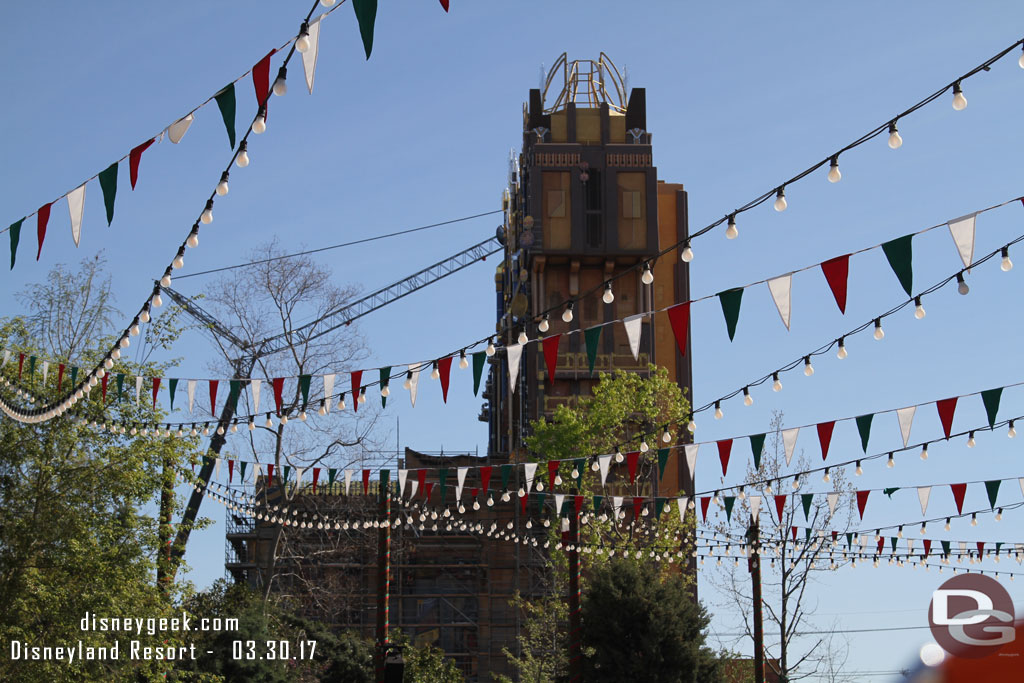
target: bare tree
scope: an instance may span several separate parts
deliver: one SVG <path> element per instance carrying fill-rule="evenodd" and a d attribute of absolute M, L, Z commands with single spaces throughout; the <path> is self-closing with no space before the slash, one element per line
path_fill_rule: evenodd
<path fill-rule="evenodd" d="M 730 538 L 737 550 L 744 545 L 750 518 L 748 493 L 760 491 L 762 498 L 759 529 L 762 552 L 762 596 L 766 657 L 777 652 L 780 680 L 793 681 L 812 676 L 830 675 L 830 680 L 842 681 L 836 664 L 845 661 L 848 645 L 834 634 L 835 624 L 824 628 L 810 620 L 817 608 L 806 591 L 821 573 L 834 571 L 853 559 L 843 547 L 843 541 L 854 547 L 854 539 L 847 534 L 854 520 L 854 492 L 841 469 L 828 474 L 825 495 L 811 495 L 808 491 L 822 492 L 821 478 L 811 474 L 788 475 L 783 436 L 783 413 L 775 411 L 771 420 L 768 442 L 759 467 L 748 466 L 740 512 L 716 526 L 716 531 Z M 741 616 L 745 637 L 753 638 L 751 577 L 745 563 L 719 562 L 711 580 Z M 813 467 L 801 449 L 793 458 L 792 471 L 804 472 Z M 808 642 L 799 638 L 806 631 L 826 632 Z M 780 519 L 775 502 L 780 495 L 787 496 Z M 834 511 L 826 494 L 833 494 Z"/>

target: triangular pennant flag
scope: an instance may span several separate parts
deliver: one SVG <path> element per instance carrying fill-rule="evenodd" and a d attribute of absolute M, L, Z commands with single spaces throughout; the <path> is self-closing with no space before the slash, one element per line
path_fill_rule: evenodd
<path fill-rule="evenodd" d="M 536 463 L 524 463 L 523 465 L 525 482 L 525 490 L 528 494 L 532 488 L 535 475 L 538 464 Z"/>
<path fill-rule="evenodd" d="M 827 457 L 828 451 L 835 423 L 834 421 L 825 422 L 817 424 L 817 429 L 823 462 Z"/>
<path fill-rule="evenodd" d="M 965 268 L 970 268 L 973 262 L 973 258 L 975 239 L 975 234 L 976 212 L 968 215 L 952 220 L 947 223 L 950 233 Z"/>
<path fill-rule="evenodd" d="M 1022 477 L 1018 479 L 1019 486 L 1023 496 L 1024 494 L 1024 477 Z"/>
<path fill-rule="evenodd" d="M 49 361 L 43 361 L 42 366 L 43 382 L 44 386 L 47 382 L 48 376 L 48 369 L 50 364 Z"/>
<path fill-rule="evenodd" d="M 717 293 L 726 322 L 729 339 L 733 341 L 738 320 L 743 292 L 743 288 L 734 288 Z"/>
<path fill-rule="evenodd" d="M 346 469 L 344 472 L 344 485 L 345 495 L 349 495 L 350 489 L 350 485 L 353 473 L 351 470 Z"/>
<path fill-rule="evenodd" d="M 189 128 L 194 120 L 194 113 L 190 113 L 169 126 L 167 130 L 168 137 L 173 144 L 178 144 L 187 132 Z"/>
<path fill-rule="evenodd" d="M 277 378 L 272 378 L 271 383 L 275 401 L 276 413 L 279 417 L 281 415 L 283 400 L 283 389 L 285 378 L 281 377 Z"/>
<path fill-rule="evenodd" d="M 663 497 L 655 497 L 655 518 L 659 520 L 663 510 L 666 499 Z"/>
<path fill-rule="evenodd" d="M 215 457 L 214 477 L 215 481 L 220 479 L 221 458 L 217 457 L 216 459 Z"/>
<path fill-rule="evenodd" d="M 635 483 L 636 472 L 640 454 L 640 451 L 633 451 L 626 454 L 627 467 L 630 478 L 630 484 Z"/>
<path fill-rule="evenodd" d="M 754 463 L 755 469 L 759 469 L 765 441 L 766 434 L 756 434 L 749 437 Z"/>
<path fill-rule="evenodd" d="M 883 251 L 890 265 L 907 295 L 912 297 L 913 284 L 912 261 L 912 235 L 907 235 L 882 244 Z"/>
<path fill-rule="evenodd" d="M 517 343 L 506 347 L 507 355 L 509 378 L 509 385 L 512 393 L 516 391 L 520 362 L 522 353 L 523 345 Z"/>
<path fill-rule="evenodd" d="M 337 474 L 337 468 L 328 468 L 328 487 L 332 487 L 335 481 Z"/>
<path fill-rule="evenodd" d="M 386 407 L 387 398 L 390 391 L 389 386 L 391 374 L 391 366 L 379 368 L 379 387 L 381 394 L 381 402 L 382 408 Z"/>
<path fill-rule="evenodd" d="M 548 487 L 550 491 L 554 491 L 555 485 L 555 479 L 558 475 L 558 471 L 560 466 L 560 462 L 556 460 L 552 460 L 547 463 L 549 482 Z"/>
<path fill-rule="evenodd" d="M 681 522 L 685 520 L 686 512 L 688 505 L 690 499 L 686 496 L 682 496 L 676 499 L 679 514 Z"/>
<path fill-rule="evenodd" d="M 442 390 L 443 401 L 446 405 L 450 378 L 450 373 L 452 362 L 452 355 L 438 360 L 438 364 L 439 378 Z"/>
<path fill-rule="evenodd" d="M 725 477 L 731 452 L 732 444 L 733 443 L 732 439 L 725 439 L 717 442 L 718 449 L 721 463 L 723 476 Z"/>
<path fill-rule="evenodd" d="M 170 378 L 168 387 L 169 393 L 170 411 L 173 412 L 174 410 L 174 403 L 176 392 L 177 386 L 180 379 L 174 378 Z"/>
<path fill-rule="evenodd" d="M 602 488 L 605 486 L 612 456 L 610 455 L 602 455 L 598 457 L 598 462 Z"/>
<path fill-rule="evenodd" d="M 603 495 L 594 495 L 592 499 L 593 509 L 594 515 L 599 514 L 601 510 L 601 506 L 603 499 Z"/>
<path fill-rule="evenodd" d="M 353 0 L 353 5 L 359 27 L 360 34 L 364 48 L 367 60 L 368 60 L 372 51 L 375 19 L 377 11 L 377 0 Z"/>
<path fill-rule="evenodd" d="M 995 507 L 999 489 L 1001 484 L 1001 480 L 990 480 L 985 482 L 986 491 L 987 493 L 991 508 L 994 509 Z"/>
<path fill-rule="evenodd" d="M 274 464 L 267 464 L 266 468 L 267 472 L 268 486 L 273 486 L 273 478 Z"/>
<path fill-rule="evenodd" d="M 305 78 L 310 95 L 312 94 L 318 53 L 319 32 L 321 23 L 322 15 L 309 24 L 307 31 L 309 46 L 307 50 L 301 54 Z"/>
<path fill-rule="evenodd" d="M 440 0 L 440 3 L 446 13 L 449 11 L 449 0 Z"/>
<path fill-rule="evenodd" d="M 670 452 L 670 448 L 663 448 L 658 450 L 659 481 L 663 478 L 665 469 Z"/>
<path fill-rule="evenodd" d="M 408 474 L 408 469 L 399 469 L 398 472 L 399 497 L 403 497 L 407 480 Z"/>
<path fill-rule="evenodd" d="M 932 486 L 922 486 L 917 488 L 917 491 L 922 511 L 922 516 L 926 515 L 927 508 Z"/>
<path fill-rule="evenodd" d="M 484 366 L 486 362 L 486 352 L 482 351 L 473 353 L 473 394 L 474 396 L 478 395 L 480 385 Z"/>
<path fill-rule="evenodd" d="M 684 446 L 684 451 L 686 459 L 688 470 L 692 479 L 695 479 L 695 471 L 699 445 L 697 444 L 689 444 Z"/>
<path fill-rule="evenodd" d="M 489 491 L 490 482 L 493 470 L 492 466 L 479 467 L 479 472 L 482 490 L 486 495 Z"/>
<path fill-rule="evenodd" d="M 231 83 L 215 95 L 215 99 L 219 109 L 228 135 L 231 148 L 234 149 L 235 145 L 235 125 L 236 103 L 234 83 Z"/>
<path fill-rule="evenodd" d="M 501 483 L 502 491 L 508 491 L 512 473 L 514 466 L 513 464 L 505 464 L 501 466 Z"/>
<path fill-rule="evenodd" d="M 457 501 L 461 500 L 462 492 L 464 488 L 466 478 L 469 468 L 464 466 L 457 468 L 456 502 Z"/>
<path fill-rule="evenodd" d="M 1003 388 L 998 388 L 982 391 L 981 394 L 987 417 L 990 428 L 993 428 L 996 420 Z"/>
<path fill-rule="evenodd" d="M 867 414 L 856 418 L 856 423 L 861 440 L 863 452 L 866 454 L 867 451 L 873 414 Z"/>
<path fill-rule="evenodd" d="M 117 178 L 118 164 L 116 161 L 99 174 L 99 180 L 103 196 L 108 226 L 112 223 L 117 189 Z"/>
<path fill-rule="evenodd" d="M 363 370 L 360 370 L 351 372 L 351 390 L 353 409 L 355 413 L 358 409 L 361 383 L 362 374 Z"/>
<path fill-rule="evenodd" d="M 759 520 L 760 508 L 762 500 L 762 496 L 750 495 L 748 499 L 751 511 L 751 515 L 753 522 L 755 525 L 759 524 Z"/>
<path fill-rule="evenodd" d="M 369 469 L 362 469 L 362 483 L 363 487 L 364 495 L 368 495 L 369 482 L 371 470 Z"/>
<path fill-rule="evenodd" d="M 109 374 L 105 374 L 102 379 L 102 399 L 105 404 L 106 401 L 107 389 L 109 377 Z"/>
<path fill-rule="evenodd" d="M 142 154 L 155 142 L 155 139 L 151 139 L 146 142 L 142 143 L 131 150 L 129 158 L 130 184 L 133 191 L 135 189 L 138 177 L 138 172 Z"/>
<path fill-rule="evenodd" d="M 782 434 L 787 466 L 791 463 L 799 431 L 799 427 L 786 430 L 783 430 Z"/>
<path fill-rule="evenodd" d="M 913 421 L 916 410 L 916 405 L 896 410 L 904 448 L 908 446 Z"/>
<path fill-rule="evenodd" d="M 439 481 L 440 501 L 443 504 L 446 498 L 447 482 L 449 472 L 449 468 L 445 467 L 441 467 L 438 472 Z"/>
<path fill-rule="evenodd" d="M 555 504 L 555 508 L 556 514 L 562 514 L 564 504 L 565 494 L 558 493 L 554 494 Z M 543 499 L 540 496 L 537 497 L 541 500 Z"/>
<path fill-rule="evenodd" d="M 711 501 L 711 496 L 701 496 L 700 499 L 702 514 L 702 518 L 704 522 L 706 522 L 709 505 Z"/>
<path fill-rule="evenodd" d="M 805 514 L 805 521 L 809 521 L 809 514 L 813 500 L 813 493 L 806 494 L 801 494 L 801 501 L 803 510 Z"/>
<path fill-rule="evenodd" d="M 303 411 L 309 400 L 309 393 L 311 381 L 311 375 L 304 374 L 299 376 L 299 386 L 302 399 Z"/>
<path fill-rule="evenodd" d="M 68 193 L 67 197 L 70 219 L 72 236 L 76 247 L 80 244 L 81 229 L 84 207 L 86 185 L 85 183 Z"/>
<path fill-rule="evenodd" d="M 219 380 L 211 380 L 209 382 L 209 394 L 211 411 L 211 415 L 216 416 L 216 397 L 219 384 Z"/>
<path fill-rule="evenodd" d="M 276 49 L 272 49 L 268 54 L 257 63 L 252 69 L 252 79 L 257 101 L 260 106 L 265 106 L 270 93 L 270 61 L 272 56 L 276 53 Z"/>
<path fill-rule="evenodd" d="M 777 513 L 777 518 L 780 525 L 783 521 L 785 504 L 788 496 L 784 494 L 782 495 L 774 495 L 774 499 Z"/>
<path fill-rule="evenodd" d="M 25 218 L 22 218 L 9 226 L 10 249 L 11 261 L 10 269 L 13 269 L 15 264 L 17 251 L 20 240 L 21 229 Z"/>
<path fill-rule="evenodd" d="M 767 284 L 775 304 L 782 320 L 787 329 L 790 330 L 791 307 L 792 273 L 783 276 L 768 280 Z"/>
<path fill-rule="evenodd" d="M 644 314 L 637 314 L 626 318 L 622 320 L 626 332 L 627 338 L 634 360 L 638 360 L 639 348 L 642 324 L 644 318 Z"/>
<path fill-rule="evenodd" d="M 233 475 L 235 460 L 233 459 L 228 459 L 229 484 L 233 483 Z M 314 470 L 314 495 L 315 492 L 317 476 L 319 473 L 319 468 Z"/>
<path fill-rule="evenodd" d="M 954 499 L 957 506 L 958 514 L 962 514 L 962 509 L 967 486 L 966 483 L 950 484 Z"/>
<path fill-rule="evenodd" d="M 932 546 L 932 541 L 929 539 L 923 539 L 924 548 L 924 552 L 925 556 L 930 555 L 930 551 Z"/>
<path fill-rule="evenodd" d="M 189 380 L 187 383 L 187 387 L 188 409 L 190 414 L 194 413 L 193 412 L 194 406 L 195 392 L 197 384 L 197 380 Z"/>
<path fill-rule="evenodd" d="M 723 496 L 724 507 L 727 515 L 727 520 L 731 522 L 731 516 L 734 506 L 736 498 L 735 496 Z"/>
<path fill-rule="evenodd" d="M 155 376 L 152 380 L 152 387 L 153 407 L 154 411 L 156 409 L 157 397 L 161 381 L 161 378 Z"/>
<path fill-rule="evenodd" d="M 690 302 L 685 302 L 669 308 L 667 311 L 670 323 L 680 354 L 685 356 L 688 343 L 688 331 L 690 311 Z"/>
<path fill-rule="evenodd" d="M 946 440 L 950 439 L 953 418 L 958 398 L 954 397 L 938 401 L 937 400 L 936 405 L 943 428 Z"/>
<path fill-rule="evenodd" d="M 857 498 L 857 502 L 860 519 L 863 520 L 863 516 L 870 490 L 858 490 L 856 493 Z"/>
<path fill-rule="evenodd" d="M 558 351 L 561 335 L 556 334 L 544 338 L 542 342 L 543 353 L 547 369 L 549 382 L 554 381 L 557 364 Z"/>
<path fill-rule="evenodd" d="M 849 253 L 823 262 L 820 267 L 832 292 L 840 312 L 844 314 L 847 300 L 847 289 L 849 266 Z"/>
<path fill-rule="evenodd" d="M 585 330 L 584 332 L 586 351 L 588 360 L 589 374 L 593 374 L 598 348 L 600 338 L 603 326 L 596 326 Z"/>
<path fill-rule="evenodd" d="M 422 492 L 424 497 L 427 497 L 426 480 L 427 471 L 423 469 L 416 470 L 416 481 L 412 482 Z M 410 494 L 410 498 L 415 495 L 415 487 Z"/>
<path fill-rule="evenodd" d="M 37 211 L 37 240 L 38 244 L 37 261 L 40 259 L 43 242 L 44 242 L 52 204 L 47 204 L 40 207 Z"/>
<path fill-rule="evenodd" d="M 834 515 L 837 502 L 838 502 L 839 494 L 836 492 L 830 492 L 826 494 L 827 503 L 829 508 L 829 513 L 830 517 Z"/>
<path fill-rule="evenodd" d="M 231 407 L 233 411 L 237 412 L 238 401 L 241 393 L 241 380 L 231 379 L 229 382 L 229 392 L 228 403 Z"/>
<path fill-rule="evenodd" d="M 622 505 L 623 497 L 619 496 L 616 496 L 612 498 L 613 511 L 616 518 L 618 518 L 620 509 Z"/>

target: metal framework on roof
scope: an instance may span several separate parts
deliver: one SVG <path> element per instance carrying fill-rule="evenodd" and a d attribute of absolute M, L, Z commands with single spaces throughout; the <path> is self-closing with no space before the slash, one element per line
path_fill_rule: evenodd
<path fill-rule="evenodd" d="M 627 95 L 624 77 L 606 54 L 601 52 L 598 60 L 567 60 L 567 53 L 562 53 L 549 71 L 542 92 L 543 102 L 549 101 L 549 93 L 553 94 L 553 86 L 560 88 L 550 107 L 545 107 L 544 113 L 548 114 L 563 110 L 571 102 L 590 108 L 597 108 L 606 103 L 613 112 L 625 113 L 627 105 Z"/>

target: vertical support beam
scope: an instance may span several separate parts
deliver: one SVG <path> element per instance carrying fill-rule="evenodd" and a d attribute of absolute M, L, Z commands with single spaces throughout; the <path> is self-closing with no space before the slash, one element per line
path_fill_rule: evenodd
<path fill-rule="evenodd" d="M 581 683 L 583 679 L 582 670 L 581 641 L 580 602 L 581 593 L 580 584 L 579 531 L 579 518 L 573 505 L 569 518 L 568 542 L 571 546 L 568 554 L 569 576 L 569 683 Z M 560 514 L 561 510 L 555 513 Z"/>
<path fill-rule="evenodd" d="M 761 579 L 759 529 L 757 524 L 752 521 L 748 533 L 748 545 L 751 555 L 748 562 L 752 580 L 753 617 L 754 621 L 754 658 L 755 682 L 764 683 L 764 645 Z"/>
<path fill-rule="evenodd" d="M 380 683 L 384 683 L 385 661 L 389 644 L 389 609 L 391 534 L 391 512 L 390 497 L 387 488 L 381 487 L 380 492 L 380 523 L 378 542 L 378 575 L 377 598 L 376 641 L 375 663 L 376 681 Z"/>
<path fill-rule="evenodd" d="M 159 516 L 158 521 L 159 525 L 158 530 L 159 548 L 157 562 L 157 586 L 163 596 L 167 596 L 171 578 L 173 577 L 171 552 L 173 531 L 172 521 L 174 494 L 174 488 L 176 477 L 173 461 L 169 457 L 164 459 L 162 475 Z"/>

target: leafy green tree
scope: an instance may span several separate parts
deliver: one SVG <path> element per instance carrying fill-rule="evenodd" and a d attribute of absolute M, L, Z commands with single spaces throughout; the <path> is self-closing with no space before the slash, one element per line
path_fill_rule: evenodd
<path fill-rule="evenodd" d="M 403 683 L 462 683 L 465 679 L 461 671 L 452 659 L 446 657 L 441 649 L 428 645 L 424 647 L 417 647 L 409 643 L 405 634 L 400 631 L 393 631 L 390 640 L 400 647 L 404 663 Z"/>
<path fill-rule="evenodd" d="M 709 683 L 719 680 L 717 661 L 712 651 L 704 646 L 704 631 L 710 623 L 710 615 L 693 600 L 680 575 L 663 575 L 653 564 L 632 562 L 619 558 L 593 570 L 589 576 L 582 603 L 582 641 L 588 650 L 584 658 L 585 680 L 599 682 L 643 681 L 647 683 L 678 683 L 694 681 Z"/>
<path fill-rule="evenodd" d="M 522 655 L 517 657 L 509 648 L 503 648 L 503 653 L 513 665 L 518 673 L 518 680 L 531 683 L 552 683 L 565 675 L 568 670 L 567 632 L 568 606 L 564 596 L 560 595 L 528 602 L 517 594 L 511 604 L 524 612 L 523 626 L 518 642 Z M 513 683 L 513 679 L 499 674 L 496 678 L 499 683 Z"/>

